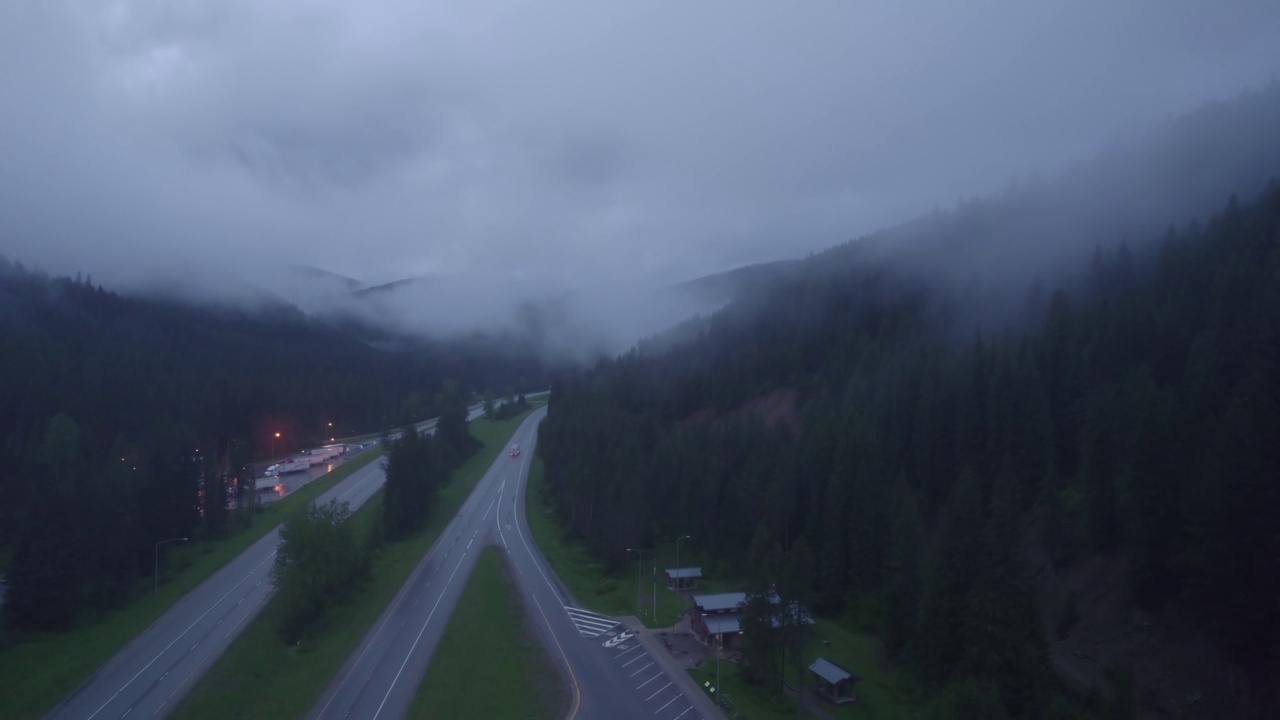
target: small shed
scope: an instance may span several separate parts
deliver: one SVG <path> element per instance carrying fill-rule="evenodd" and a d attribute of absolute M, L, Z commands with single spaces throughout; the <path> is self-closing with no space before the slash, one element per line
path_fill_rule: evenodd
<path fill-rule="evenodd" d="M 809 668 L 810 672 L 815 676 L 815 693 L 832 703 L 838 704 L 856 701 L 856 685 L 862 681 L 860 677 L 849 672 L 820 656 Z"/>
<path fill-rule="evenodd" d="M 667 578 L 667 585 L 669 590 L 678 591 L 692 589 L 696 590 L 698 585 L 698 580 L 704 576 L 700 567 L 689 567 L 687 568 L 680 568 L 668 569 L 665 571 Z"/>

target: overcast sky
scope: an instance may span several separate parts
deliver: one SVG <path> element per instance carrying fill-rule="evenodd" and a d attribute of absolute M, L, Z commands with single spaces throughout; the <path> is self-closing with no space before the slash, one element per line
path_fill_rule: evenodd
<path fill-rule="evenodd" d="M 970 1 L 936 0 L 529 1 L 329 0 L 5 0 L 0 3 L 0 254 L 57 272 L 91 271 L 98 282 L 302 262 L 374 283 L 431 272 L 464 277 L 522 274 L 531 282 L 663 277 L 676 280 L 760 260 L 802 255 L 970 195 L 999 190 L 1015 177 L 1053 174 L 1117 137 L 1140 131 L 1204 102 L 1264 84 L 1280 67 L 1280 3 L 1173 0 Z"/>

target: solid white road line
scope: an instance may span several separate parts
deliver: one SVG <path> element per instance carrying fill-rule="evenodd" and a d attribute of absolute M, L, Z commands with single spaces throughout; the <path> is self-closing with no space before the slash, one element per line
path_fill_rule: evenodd
<path fill-rule="evenodd" d="M 518 515 L 515 523 L 517 531 L 524 546 L 535 566 L 555 597 L 560 597 L 554 586 L 546 575 L 536 557 L 530 547 L 520 526 Z M 527 454 L 522 461 L 521 469 L 519 477 L 522 479 L 527 478 L 526 469 L 528 458 Z M 517 486 L 517 491 L 516 496 L 518 499 L 519 486 Z"/>
<path fill-rule="evenodd" d="M 653 666 L 654 662 L 651 661 L 647 664 L 631 674 L 629 677 L 633 677 Z"/>
<path fill-rule="evenodd" d="M 422 637 L 442 599 L 445 592 L 465 558 L 466 552 L 464 551 L 444 587 L 440 591 L 439 596 L 405 658 L 397 672 L 383 699 L 373 717 L 374 720 L 378 717 L 399 678 Z"/>
<path fill-rule="evenodd" d="M 105 702 L 85 720 L 91 720 L 109 704 L 135 680 L 171 648 L 175 644 L 210 613 L 217 606 L 255 573 L 259 571 L 262 564 L 274 557 L 276 553 L 273 551 L 268 557 L 261 561 L 247 574 L 194 621 L 174 639 Z"/>
<path fill-rule="evenodd" d="M 678 720 L 694 708 L 691 704 L 691 706 L 672 719 L 674 720 Z"/>
<path fill-rule="evenodd" d="M 626 667 L 640 659 L 649 655 L 646 652 L 641 655 L 634 658 L 623 664 L 622 667 Z"/>
<path fill-rule="evenodd" d="M 654 680 L 664 675 L 661 671 L 655 675 L 647 680 L 635 689 L 640 690 L 646 685 L 647 685 Z"/>

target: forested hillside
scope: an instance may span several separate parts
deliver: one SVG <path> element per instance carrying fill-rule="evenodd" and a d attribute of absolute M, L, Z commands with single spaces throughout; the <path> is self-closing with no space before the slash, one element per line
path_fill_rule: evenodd
<path fill-rule="evenodd" d="M 285 305 L 248 311 L 118 295 L 82 279 L 52 278 L 0 259 L 0 439 L 0 557 L 11 555 L 5 613 L 12 628 L 54 630 L 72 625 L 87 610 L 113 607 L 134 592 L 137 578 L 151 573 L 155 540 L 180 536 L 215 537 L 226 531 L 226 493 L 247 462 L 311 447 L 336 437 L 373 432 L 429 417 L 445 377 L 457 380 L 462 392 L 529 390 L 545 382 L 543 367 L 531 351 L 484 337 L 432 342 L 395 338 L 402 349 L 392 353 L 373 347 L 385 334 L 353 325 L 332 327 Z"/>
<path fill-rule="evenodd" d="M 1273 180 L 1254 202 L 1228 204 L 1209 219 L 1152 239 L 1099 247 L 1072 277 L 1072 291 L 1025 283 L 1001 318 L 1028 318 L 1027 324 L 975 333 L 955 295 L 884 259 L 858 263 L 856 247 L 840 251 L 840 264 L 823 255 L 663 343 L 654 343 L 555 384 L 539 447 L 546 460 L 548 494 L 566 527 L 614 567 L 634 548 L 689 532 L 700 539 L 717 574 L 753 578 L 761 536 L 783 553 L 818 559 L 792 592 L 823 614 L 852 618 L 881 636 L 891 659 L 918 681 L 938 718 L 969 707 L 976 717 L 1054 717 L 1064 712 L 1043 622 L 1037 616 L 1027 554 L 1029 546 L 1047 546 L 1055 564 L 1114 550 L 1125 552 L 1133 607 L 1154 614 L 1173 603 L 1187 610 L 1244 678 L 1220 706 L 1199 703 L 1195 686 L 1162 700 L 1187 717 L 1275 717 L 1274 682 L 1280 638 L 1280 484 L 1280 184 Z M 1123 680 L 1111 684 L 1112 703 L 1091 706 L 1109 717 L 1128 717 L 1145 678 L 1136 689 Z"/>

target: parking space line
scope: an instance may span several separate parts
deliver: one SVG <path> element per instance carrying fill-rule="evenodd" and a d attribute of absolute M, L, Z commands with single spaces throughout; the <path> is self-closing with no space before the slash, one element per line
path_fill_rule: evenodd
<path fill-rule="evenodd" d="M 633 677 L 643 671 L 646 670 L 654 664 L 652 661 L 646 665 L 633 673 L 628 677 Z"/>
<path fill-rule="evenodd" d="M 660 677 L 663 676 L 663 672 L 659 672 L 636 688 L 638 690 L 642 688 L 646 685 Z"/>
<path fill-rule="evenodd" d="M 622 665 L 622 667 L 626 667 L 631 664 L 640 659 L 648 655 L 647 651 L 641 655 L 632 659 Z"/>
<path fill-rule="evenodd" d="M 661 693 L 674 684 L 674 681 L 670 681 L 668 684 L 656 691 L 644 700 L 647 702 L 655 697 Z"/>
<path fill-rule="evenodd" d="M 621 657 L 642 647 L 642 646 L 638 644 L 626 650 L 619 654 L 614 656 L 614 659 L 620 659 Z"/>
<path fill-rule="evenodd" d="M 672 720 L 678 720 L 686 714 L 691 710 L 694 709 L 692 705 L 684 711 L 678 715 Z"/>
<path fill-rule="evenodd" d="M 682 697 L 679 693 L 678 695 L 674 697 L 656 711 L 655 710 L 654 715 L 658 714 L 667 707 L 678 699 Z"/>

